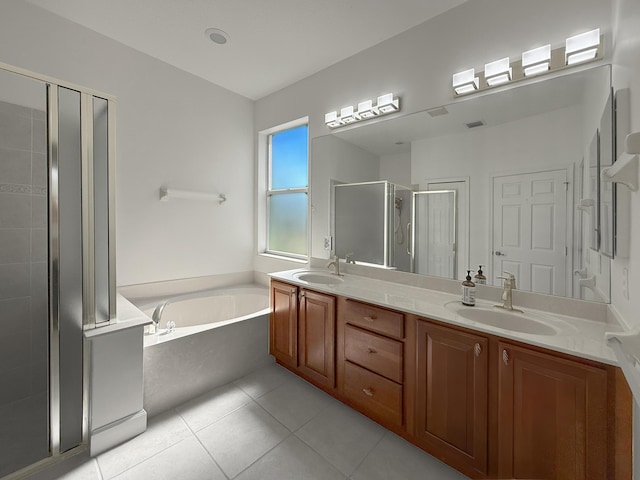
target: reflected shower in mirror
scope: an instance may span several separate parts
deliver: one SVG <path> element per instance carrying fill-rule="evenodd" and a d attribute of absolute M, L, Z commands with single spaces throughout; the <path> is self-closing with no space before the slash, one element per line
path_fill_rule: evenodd
<path fill-rule="evenodd" d="M 613 228 L 614 213 L 607 203 L 609 192 L 599 192 L 598 171 L 591 172 L 594 136 L 613 138 L 610 67 L 606 65 L 550 78 L 546 78 L 421 112 L 344 129 L 311 140 L 312 257 L 328 258 L 333 252 L 324 249 L 324 237 L 334 236 L 337 255 L 342 258 L 350 252 L 354 261 L 416 273 L 456 279 L 464 278 L 466 271 L 485 264 L 489 284 L 500 285 L 498 277 L 505 269 L 516 274 L 519 289 L 541 293 L 607 302 L 609 298 L 610 270 L 609 247 L 601 252 L 596 234 L 600 218 L 598 194 L 603 196 L 602 222 L 607 229 Z M 362 240 L 349 244 L 339 238 L 335 184 L 384 182 L 411 187 L 416 202 L 403 202 L 403 216 L 394 224 L 393 209 L 387 210 L 388 229 L 379 229 L 375 241 L 395 246 L 386 262 L 357 256 Z M 359 202 L 341 202 L 338 214 L 356 217 L 365 215 Z M 454 190 L 448 199 L 428 200 L 424 192 Z M 400 246 L 392 234 L 403 235 L 412 241 Z M 401 251 L 413 253 L 408 262 L 399 262 Z M 596 143 L 596 157 L 604 155 Z M 385 208 L 381 202 L 379 215 L 384 216 Z M 591 201 L 591 211 L 583 206 Z"/>

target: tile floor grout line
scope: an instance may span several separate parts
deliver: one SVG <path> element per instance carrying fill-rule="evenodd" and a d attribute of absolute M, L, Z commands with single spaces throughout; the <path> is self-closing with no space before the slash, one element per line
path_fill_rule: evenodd
<path fill-rule="evenodd" d="M 99 465 L 97 456 L 90 459 L 94 462 L 98 472 L 99 480 L 105 480 L 105 478 Z"/>
<path fill-rule="evenodd" d="M 294 379 L 285 379 L 284 381 L 273 388 L 270 389 L 266 391 L 255 397 L 252 396 L 248 391 L 244 390 L 241 386 L 236 384 L 237 380 L 233 382 L 235 386 L 241 390 L 247 395 L 254 400 L 254 401 L 279 388 L 287 383 L 292 381 Z"/>
<path fill-rule="evenodd" d="M 279 442 L 275 445 L 254 461 L 252 462 L 245 468 L 239 472 L 235 476 L 230 479 L 231 480 L 238 478 L 241 474 L 247 470 L 252 466 L 271 452 L 283 443 L 289 438 L 293 435 L 295 436 L 294 432 L 289 431 L 289 434 L 285 437 Z"/>
<path fill-rule="evenodd" d="M 111 480 L 122 474 L 143 463 L 150 459 L 155 457 L 169 448 L 178 444 L 185 439 L 182 439 L 170 444 L 161 450 L 155 453 L 151 456 L 147 458 L 132 465 L 124 470 L 113 476 L 107 478 L 103 475 L 103 480 Z M 165 414 L 172 411 L 182 419 L 176 410 L 174 408 L 161 413 Z M 126 444 L 129 442 L 124 442 L 103 453 L 105 453 L 113 449 Z M 137 438 L 143 435 L 148 431 L 146 429 L 144 432 L 133 438 Z M 100 455 L 96 456 L 96 460 L 97 462 Z M 134 440 L 130 439 L 129 441 Z"/>
<path fill-rule="evenodd" d="M 371 454 L 383 440 L 385 436 L 391 431 L 385 428 L 387 427 L 383 427 L 384 430 L 382 435 L 381 435 L 379 439 L 367 453 L 359 463 L 349 475 L 348 474 L 346 478 L 351 479 L 352 477 L 364 463 Z"/>
<path fill-rule="evenodd" d="M 227 480 L 230 480 L 230 478 L 218 463 L 215 459 L 210 451 L 206 447 L 202 442 L 195 431 L 190 427 L 184 418 L 179 414 L 178 414 L 189 430 L 194 438 L 203 449 Z M 202 427 L 205 428 L 207 427 Z"/>
<path fill-rule="evenodd" d="M 257 403 L 252 397 L 247 394 L 249 401 L 243 404 L 224 414 L 220 417 L 212 422 L 198 429 L 199 430 L 194 430 L 189 426 L 187 421 L 177 409 L 181 406 L 175 407 L 176 412 L 187 425 L 191 431 L 192 430 L 195 433 L 199 432 L 217 423 L 224 418 L 231 414 L 236 412 L 247 405 L 253 402 Z M 188 403 L 188 401 L 184 403 Z"/>

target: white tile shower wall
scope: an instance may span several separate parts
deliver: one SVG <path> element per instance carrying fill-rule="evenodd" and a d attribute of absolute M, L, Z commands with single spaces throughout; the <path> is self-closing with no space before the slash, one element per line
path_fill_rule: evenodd
<path fill-rule="evenodd" d="M 173 67 L 21 0 L 3 1 L 0 19 L 0 61 L 108 93 L 117 96 L 116 148 L 117 284 L 128 285 L 252 270 L 253 224 L 253 102 L 247 99 Z M 216 203 L 181 200 L 159 203 L 159 189 L 162 185 L 188 190 L 227 194 L 228 201 L 223 207 Z"/>
<path fill-rule="evenodd" d="M 46 129 L 44 125 L 44 112 L 6 102 L 0 101 L 0 330 L 4 333 L 0 337 L 0 407 L 45 391 L 47 386 L 48 331 L 46 230 L 47 226 L 46 207 L 46 182 L 34 185 L 33 178 L 47 178 L 46 155 L 44 163 L 41 158 L 46 152 Z"/>

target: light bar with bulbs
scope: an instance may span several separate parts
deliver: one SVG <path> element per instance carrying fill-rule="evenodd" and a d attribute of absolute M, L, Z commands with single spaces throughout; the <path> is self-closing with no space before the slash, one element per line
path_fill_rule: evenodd
<path fill-rule="evenodd" d="M 353 106 L 349 106 L 341 108 L 339 116 L 337 111 L 330 112 L 325 114 L 325 123 L 328 127 L 333 129 L 365 120 L 367 120 L 377 116 L 381 116 L 395 112 L 400 110 L 399 97 L 394 97 L 394 93 L 388 93 L 378 97 L 376 105 L 374 105 L 372 100 L 366 100 L 357 104 L 357 111 Z"/>
<path fill-rule="evenodd" d="M 543 73 L 548 72 L 550 68 L 551 56 L 551 48 L 550 44 L 548 44 L 522 53 L 522 67 L 524 76 L 527 77 L 537 75 Z"/>
<path fill-rule="evenodd" d="M 552 50 L 550 44 L 531 49 L 522 53 L 522 58 L 513 62 L 508 57 L 485 64 L 484 71 L 476 74 L 474 69 L 465 70 L 453 75 L 452 84 L 454 96 L 465 95 L 485 90 L 512 82 L 519 81 L 534 76 L 553 72 L 587 62 L 603 58 L 602 39 L 599 28 L 566 39 L 565 46 Z"/>

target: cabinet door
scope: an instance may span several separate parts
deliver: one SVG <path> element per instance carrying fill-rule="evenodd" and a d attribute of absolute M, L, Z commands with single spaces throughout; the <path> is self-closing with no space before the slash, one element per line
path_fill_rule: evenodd
<path fill-rule="evenodd" d="M 416 422 L 415 435 L 428 450 L 451 465 L 466 471 L 472 469 L 483 473 L 487 473 L 488 343 L 486 338 L 421 321 L 417 321 L 417 343 Z"/>
<path fill-rule="evenodd" d="M 271 281 L 271 305 L 270 328 L 270 352 L 276 359 L 282 363 L 292 367 L 297 367 L 297 344 L 298 322 L 298 308 L 297 287 L 275 281 Z"/>
<path fill-rule="evenodd" d="M 515 478 L 574 479 L 605 479 L 607 442 L 606 413 L 607 380 L 605 371 L 568 360 L 514 346 L 501 342 L 500 347 L 499 389 L 499 466 L 501 477 Z"/>
<path fill-rule="evenodd" d="M 319 385 L 331 388 L 335 387 L 335 297 L 307 290 L 301 290 L 300 297 L 298 342 L 299 370 Z"/>

